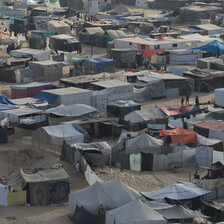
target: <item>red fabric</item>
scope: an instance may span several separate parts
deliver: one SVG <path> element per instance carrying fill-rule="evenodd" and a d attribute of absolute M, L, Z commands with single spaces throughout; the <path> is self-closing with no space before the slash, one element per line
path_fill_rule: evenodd
<path fill-rule="evenodd" d="M 169 110 L 164 107 L 165 106 L 160 106 L 160 109 L 168 116 L 169 116 L 185 113 L 190 112 L 190 111 L 183 107 L 180 111 L 180 109 L 171 109 Z"/>
<path fill-rule="evenodd" d="M 165 136 L 171 136 L 172 143 L 182 143 L 186 144 L 191 143 L 196 143 L 197 141 L 197 136 L 196 132 L 188 130 L 181 128 L 175 128 L 177 129 L 165 130 L 161 130 L 160 133 L 160 137 Z"/>
<path fill-rule="evenodd" d="M 125 72 L 132 72 L 135 73 L 140 71 L 138 70 L 126 69 L 125 68 Z"/>
<path fill-rule="evenodd" d="M 215 121 L 207 120 L 205 121 L 203 121 L 197 124 L 195 124 L 195 127 L 197 127 L 205 129 L 210 129 L 220 131 L 224 131 L 224 123 L 219 122 Z"/>

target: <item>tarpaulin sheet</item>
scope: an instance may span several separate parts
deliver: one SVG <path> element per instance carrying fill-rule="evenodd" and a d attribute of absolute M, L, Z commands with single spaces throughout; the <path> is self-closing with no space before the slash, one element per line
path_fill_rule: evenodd
<path fill-rule="evenodd" d="M 198 134 L 197 135 L 197 141 L 198 145 L 212 146 L 221 142 L 220 140 L 215 139 L 211 138 L 207 138 Z"/>
<path fill-rule="evenodd" d="M 177 129 L 165 130 L 161 130 L 160 133 L 160 137 L 165 136 L 171 136 L 172 142 L 173 143 L 182 143 L 186 144 L 191 143 L 196 143 L 197 141 L 197 136 L 196 132 L 188 130 L 181 128 L 175 128 Z"/>
<path fill-rule="evenodd" d="M 195 127 L 203 128 L 206 129 L 210 129 L 220 131 L 224 131 L 224 123 L 223 123 L 216 121 L 208 120 L 204 120 L 206 121 L 203 121 L 199 123 L 195 124 Z"/>
<path fill-rule="evenodd" d="M 176 109 L 168 109 L 163 106 L 160 106 L 160 109 L 168 116 L 176 115 L 184 113 L 190 112 L 190 111 L 183 107 L 184 108 Z"/>
<path fill-rule="evenodd" d="M 188 182 L 183 182 L 179 183 L 173 184 L 151 192 L 142 192 L 141 194 L 153 200 L 157 200 L 164 199 L 165 197 L 170 199 L 177 200 L 182 200 L 191 199 L 210 193 L 210 191 L 207 191 L 199 187 L 192 183 Z"/>
<path fill-rule="evenodd" d="M 0 184 L 0 206 L 7 206 L 8 204 L 7 200 L 8 190 L 8 185 L 6 184 L 7 185 Z"/>
<path fill-rule="evenodd" d="M 196 162 L 198 166 L 203 167 L 211 167 L 211 166 L 213 162 L 213 149 L 208 147 L 206 147 L 200 146 L 202 147 L 197 147 L 196 150 Z"/>
<path fill-rule="evenodd" d="M 130 170 L 137 171 L 141 171 L 141 154 L 131 154 L 130 157 Z"/>
<path fill-rule="evenodd" d="M 109 59 L 102 57 L 96 57 L 98 58 L 87 59 L 85 60 L 91 63 L 96 64 L 96 66 L 98 71 L 102 71 L 106 68 L 104 67 L 110 66 L 115 64 L 115 60 L 111 59 Z"/>
<path fill-rule="evenodd" d="M 19 107 L 7 105 L 5 104 L 0 104 L 0 111 L 12 110 L 16 109 L 20 108 Z"/>
<path fill-rule="evenodd" d="M 39 94 L 33 97 L 34 98 L 43 100 L 48 101 L 54 99 L 58 97 L 56 94 L 44 92 L 40 92 Z"/>
<path fill-rule="evenodd" d="M 215 53 L 215 55 L 218 51 L 222 50 L 220 51 L 224 51 L 224 44 L 217 40 L 216 40 L 212 41 L 212 42 L 205 45 L 200 46 L 195 48 L 191 48 L 194 50 L 194 49 L 198 49 L 202 51 L 205 51 L 209 53 Z"/>
<path fill-rule="evenodd" d="M 27 201 L 27 192 L 25 191 L 19 191 L 21 192 L 17 192 L 9 193 L 8 196 L 7 201 L 8 199 L 8 206 L 19 206 L 26 205 Z"/>
<path fill-rule="evenodd" d="M 0 96 L 0 103 L 2 103 L 12 105 L 17 105 L 12 102 L 7 98 L 3 96 Z"/>

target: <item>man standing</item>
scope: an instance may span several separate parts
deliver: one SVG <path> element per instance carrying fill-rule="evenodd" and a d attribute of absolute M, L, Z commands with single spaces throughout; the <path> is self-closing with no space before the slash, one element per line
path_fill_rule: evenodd
<path fill-rule="evenodd" d="M 186 106 L 189 106 L 189 95 L 191 94 L 187 93 L 186 96 Z"/>
<path fill-rule="evenodd" d="M 195 105 L 198 106 L 199 106 L 199 99 L 197 95 L 196 94 L 195 101 Z"/>

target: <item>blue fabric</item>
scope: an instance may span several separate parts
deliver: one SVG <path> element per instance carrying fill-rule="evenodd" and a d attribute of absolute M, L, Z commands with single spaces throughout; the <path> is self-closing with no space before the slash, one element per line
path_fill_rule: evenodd
<path fill-rule="evenodd" d="M 96 64 L 97 70 L 98 71 L 102 71 L 108 66 L 114 65 L 115 64 L 115 60 L 111 59 L 109 59 L 102 57 L 96 57 L 98 58 L 87 59 L 85 60 L 91 63 Z"/>
<path fill-rule="evenodd" d="M 0 103 L 2 103 L 12 105 L 17 105 L 12 102 L 7 98 L 3 96 L 0 96 Z"/>
<path fill-rule="evenodd" d="M 20 108 L 18 107 L 4 104 L 0 104 L 0 111 L 11 110 L 16 109 Z"/>
<path fill-rule="evenodd" d="M 116 16 L 116 20 L 120 20 L 125 17 L 127 17 L 127 15 L 118 15 L 120 16 Z"/>
<path fill-rule="evenodd" d="M 34 98 L 43 100 L 48 101 L 56 98 L 57 96 L 57 95 L 50 93 L 44 92 L 40 92 L 39 94 L 33 97 Z"/>
<path fill-rule="evenodd" d="M 193 48 L 191 49 L 195 50 L 193 49 L 198 49 L 202 51 L 205 51 L 209 53 L 217 53 L 218 51 L 219 50 L 224 51 L 224 44 L 217 40 L 214 40 L 214 41 L 210 43 L 199 47 Z"/>

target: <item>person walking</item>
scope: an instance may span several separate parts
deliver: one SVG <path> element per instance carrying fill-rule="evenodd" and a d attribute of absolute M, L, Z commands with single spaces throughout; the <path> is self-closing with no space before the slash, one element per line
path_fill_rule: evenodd
<path fill-rule="evenodd" d="M 198 106 L 199 106 L 199 99 L 197 95 L 196 94 L 195 101 L 195 105 Z"/>
<path fill-rule="evenodd" d="M 181 99 L 181 110 L 183 108 L 184 100 L 183 96 Z"/>
<path fill-rule="evenodd" d="M 189 91 L 186 95 L 186 106 L 189 106 L 189 94 L 190 96 Z"/>

